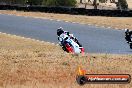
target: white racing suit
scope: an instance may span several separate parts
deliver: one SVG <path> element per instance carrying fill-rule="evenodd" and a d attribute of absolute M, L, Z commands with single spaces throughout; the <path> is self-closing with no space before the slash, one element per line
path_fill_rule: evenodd
<path fill-rule="evenodd" d="M 59 42 L 60 40 L 59 44 L 63 46 L 65 42 L 66 39 L 69 38 L 70 38 L 80 46 L 78 47 L 82 47 L 82 46 L 78 41 L 73 35 L 74 34 L 68 34 L 70 33 L 66 31 L 59 36 L 58 37 Z"/>

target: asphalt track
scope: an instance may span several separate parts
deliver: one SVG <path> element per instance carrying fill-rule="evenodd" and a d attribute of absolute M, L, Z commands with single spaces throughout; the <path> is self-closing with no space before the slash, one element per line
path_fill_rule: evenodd
<path fill-rule="evenodd" d="M 0 14 L 0 32 L 8 33 L 9 34 L 13 34 L 30 38 L 41 40 L 58 44 L 56 32 L 57 28 L 61 26 L 62 27 L 66 30 L 69 31 L 75 35 L 82 44 L 85 49 L 86 52 L 91 53 L 100 53 L 117 54 L 132 54 L 132 51 L 129 47 L 124 38 L 124 31 L 122 30 L 116 30 L 100 27 L 96 27 L 92 25 L 87 25 L 83 24 L 73 23 L 68 22 L 51 20 L 45 19 L 38 19 L 30 17 L 27 18 L 25 17 L 6 15 Z"/>

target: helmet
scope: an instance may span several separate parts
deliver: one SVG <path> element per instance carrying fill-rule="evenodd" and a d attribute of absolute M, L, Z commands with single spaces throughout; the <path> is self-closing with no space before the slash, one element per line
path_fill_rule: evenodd
<path fill-rule="evenodd" d="M 129 32 L 129 29 L 125 29 L 125 32 Z"/>
<path fill-rule="evenodd" d="M 60 36 L 63 32 L 64 34 L 63 28 L 61 27 L 57 29 L 57 35 Z"/>

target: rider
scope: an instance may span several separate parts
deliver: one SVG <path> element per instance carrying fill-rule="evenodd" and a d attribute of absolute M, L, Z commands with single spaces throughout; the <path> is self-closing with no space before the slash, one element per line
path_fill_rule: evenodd
<path fill-rule="evenodd" d="M 130 29 L 125 29 L 125 38 L 127 42 L 128 43 L 132 42 L 131 38 L 132 32 L 132 31 L 128 30 Z"/>
<path fill-rule="evenodd" d="M 79 47 L 83 47 L 82 46 L 78 41 L 77 38 L 74 37 L 72 33 L 71 35 L 68 31 L 64 31 L 62 27 L 61 27 L 57 29 L 58 40 L 61 42 L 62 46 L 63 46 L 65 42 L 65 38 L 66 39 L 69 37 L 75 41 L 79 46 Z"/>

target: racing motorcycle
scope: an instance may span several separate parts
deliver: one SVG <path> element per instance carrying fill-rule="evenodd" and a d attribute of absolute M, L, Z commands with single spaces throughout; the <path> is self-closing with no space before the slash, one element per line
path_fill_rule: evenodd
<path fill-rule="evenodd" d="M 132 31 L 129 31 L 129 29 L 125 29 L 125 39 L 129 45 L 131 50 L 132 48 L 132 37 L 131 34 L 132 36 Z"/>
<path fill-rule="evenodd" d="M 59 39 L 61 40 L 64 39 L 64 40 L 63 44 L 59 44 L 61 45 L 63 50 L 69 53 L 76 53 L 76 54 L 80 53 L 84 53 L 84 48 L 83 47 L 79 47 L 79 45 L 71 38 L 66 35 L 64 35 L 63 38 Z"/>

